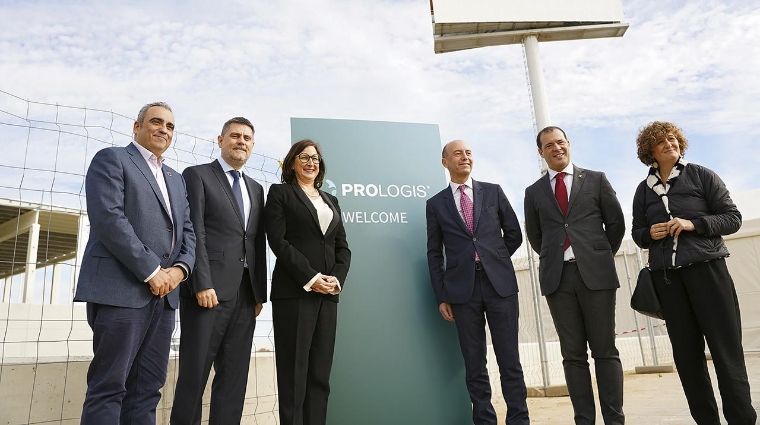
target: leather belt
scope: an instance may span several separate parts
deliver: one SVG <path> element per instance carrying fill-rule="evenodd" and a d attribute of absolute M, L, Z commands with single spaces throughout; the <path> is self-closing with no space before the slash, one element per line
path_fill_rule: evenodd
<path fill-rule="evenodd" d="M 475 264 L 475 269 L 478 270 L 483 270 L 482 262 L 480 261 L 476 261 Z"/>
<path fill-rule="evenodd" d="M 566 263 L 576 263 L 576 259 L 574 258 L 564 261 Z"/>

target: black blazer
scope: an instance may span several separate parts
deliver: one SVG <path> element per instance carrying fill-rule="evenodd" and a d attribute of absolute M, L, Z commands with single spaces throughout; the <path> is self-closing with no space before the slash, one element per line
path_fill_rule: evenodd
<path fill-rule="evenodd" d="M 216 160 L 211 163 L 186 168 L 183 173 L 186 182 L 190 213 L 196 236 L 196 256 L 195 269 L 191 276 L 181 287 L 181 296 L 194 297 L 196 292 L 213 287 L 220 301 L 227 301 L 235 296 L 240 286 L 245 257 L 248 265 L 250 278 L 256 303 L 266 302 L 267 269 L 266 264 L 266 247 L 263 214 L 264 199 L 262 186 L 247 175 L 243 175 L 246 185 L 251 207 L 246 231 L 229 182 L 219 162 Z"/>
<path fill-rule="evenodd" d="M 277 258 L 272 277 L 271 300 L 320 296 L 335 302 L 339 302 L 339 295 L 328 295 L 304 290 L 303 286 L 307 283 L 318 273 L 335 276 L 339 281 L 344 291 L 351 258 L 351 253 L 348 247 L 345 231 L 337 198 L 322 191 L 318 191 L 322 198 L 333 211 L 333 218 L 325 234 L 320 229 L 316 210 L 304 192 L 297 185 L 285 184 L 275 184 L 270 187 L 265 208 L 265 217 L 267 236 L 271 250 Z"/>

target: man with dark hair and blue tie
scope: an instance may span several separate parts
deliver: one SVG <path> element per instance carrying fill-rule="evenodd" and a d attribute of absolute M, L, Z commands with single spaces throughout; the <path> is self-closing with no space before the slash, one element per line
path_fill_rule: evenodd
<path fill-rule="evenodd" d="M 179 354 L 179 371 L 171 417 L 172 425 L 200 425 L 202 413 L 202 399 L 212 364 L 215 371 L 212 387 L 209 420 L 210 425 L 240 424 L 244 404 L 255 324 L 266 298 L 266 257 L 265 234 L 262 217 L 264 202 L 263 187 L 241 171 L 251 154 L 254 144 L 254 127 L 248 119 L 236 116 L 225 123 L 219 136 L 220 158 L 210 163 L 189 167 L 183 172 L 187 185 L 191 219 L 197 236 L 196 267 L 190 279 L 181 286 L 180 309 L 181 336 Z"/>
<path fill-rule="evenodd" d="M 487 352 L 485 326 L 487 320 L 501 377 L 502 394 L 507 405 L 507 423 L 511 425 L 528 425 L 529 421 L 526 399 L 527 393 L 518 352 L 518 287 L 511 256 L 522 244 L 522 236 L 517 217 L 500 185 L 476 181 L 470 177 L 473 163 L 472 152 L 467 143 L 461 140 L 453 140 L 442 149 L 442 164 L 449 172 L 451 184 L 426 202 L 428 261 L 431 281 L 442 317 L 449 322 L 455 322 L 465 365 L 466 381 L 472 404 L 474 425 L 497 425 L 497 417 L 491 401 L 491 388 L 486 363 Z"/>
<path fill-rule="evenodd" d="M 166 103 L 156 102 L 143 106 L 133 126 L 134 142 L 124 147 L 104 148 L 94 155 L 86 175 L 86 197 L 90 234 L 84 253 L 74 301 L 87 302 L 87 320 L 93 331 L 93 356 L 87 375 L 87 389 L 81 420 L 83 425 L 122 424 L 155 425 L 157 407 L 166 378 L 171 336 L 175 323 L 175 310 L 178 305 L 177 285 L 189 275 L 195 260 L 195 240 L 182 175 L 165 165 L 163 154 L 171 144 L 175 126 L 173 113 Z"/>

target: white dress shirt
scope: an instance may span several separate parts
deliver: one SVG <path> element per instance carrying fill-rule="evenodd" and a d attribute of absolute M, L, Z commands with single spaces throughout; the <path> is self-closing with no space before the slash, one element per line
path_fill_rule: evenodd
<path fill-rule="evenodd" d="M 164 157 L 157 157 L 151 152 L 137 142 L 133 141 L 133 145 L 137 148 L 141 155 L 145 160 L 155 178 L 167 207 L 168 208 L 170 220 L 174 224 L 171 205 L 168 194 L 168 190 L 162 168 Z M 176 263 L 175 266 L 178 266 L 183 269 L 185 277 L 182 281 L 186 280 L 189 275 L 189 268 L 184 263 Z M 160 270 L 160 265 L 143 281 L 148 283 Z M 175 242 L 175 238 L 172 238 L 171 250 L 174 251 Z"/>
<path fill-rule="evenodd" d="M 317 212 L 321 233 L 325 234 L 333 218 L 334 212 L 320 196 L 316 200 L 309 197 Z M 304 290 L 308 292 L 312 291 L 311 287 L 318 279 L 322 277 L 322 273 L 317 273 L 312 279 L 303 286 Z M 341 286 L 339 281 L 337 281 L 337 285 L 329 293 L 332 295 L 337 295 L 341 290 Z"/>
<path fill-rule="evenodd" d="M 464 221 L 464 216 L 462 212 L 461 205 L 461 193 L 459 188 L 462 184 L 460 183 L 450 182 L 450 186 L 452 191 L 457 210 Z M 464 190 L 467 195 L 473 204 L 474 208 L 473 187 L 472 182 L 472 178 L 468 176 L 468 178 L 464 184 L 466 186 Z"/>
<path fill-rule="evenodd" d="M 250 215 L 251 205 L 251 201 L 248 195 L 247 186 L 243 177 L 242 171 L 238 170 L 241 174 L 240 175 L 239 182 L 242 195 L 243 205 L 243 217 L 244 229 L 247 230 L 248 220 Z M 219 162 L 231 187 L 234 182 L 234 178 L 229 172 L 236 169 L 227 163 L 224 159 L 220 157 Z"/>
<path fill-rule="evenodd" d="M 573 165 L 571 161 L 562 171 L 562 172 L 566 173 L 563 180 L 567 189 L 568 201 L 570 196 L 573 180 Z M 548 169 L 551 187 L 553 193 L 555 192 L 556 182 L 556 177 L 559 172 L 551 169 Z M 575 257 L 572 244 L 574 241 L 570 240 L 571 245 L 568 249 L 564 251 L 564 256 L 563 260 L 566 261 L 573 260 Z"/>

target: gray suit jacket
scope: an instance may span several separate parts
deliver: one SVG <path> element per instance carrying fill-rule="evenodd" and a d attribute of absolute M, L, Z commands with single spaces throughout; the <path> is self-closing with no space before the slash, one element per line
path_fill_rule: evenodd
<path fill-rule="evenodd" d="M 550 184 L 548 173 L 526 189 L 524 201 L 526 230 L 527 237 L 534 251 L 539 253 L 539 277 L 542 295 L 552 294 L 559 286 L 563 266 L 564 244 L 566 232 L 569 237 L 581 276 L 588 287 L 593 290 L 619 288 L 619 284 L 614 263 L 614 255 L 620 247 L 625 231 L 624 215 L 612 187 L 602 172 L 587 170 L 574 166 L 573 180 L 569 200 L 567 217 L 563 216 Z"/>
<path fill-rule="evenodd" d="M 167 268 L 178 262 L 184 263 L 192 270 L 195 257 L 195 241 L 183 179 L 181 174 L 164 165 L 163 169 L 172 211 L 167 208 L 157 182 L 145 160 L 134 144 L 123 147 L 113 147 L 100 150 L 93 158 L 86 176 L 86 196 L 88 217 L 90 222 L 90 236 L 84 253 L 74 301 L 82 301 L 136 309 L 145 306 L 154 296 L 145 280 L 158 267 Z M 167 295 L 170 305 L 175 309 L 178 304 L 178 290 Z"/>
<path fill-rule="evenodd" d="M 243 175 L 247 189 L 244 195 L 249 197 L 251 205 L 247 228 L 243 227 L 243 220 L 228 180 L 219 161 L 216 160 L 210 163 L 186 168 L 183 173 L 186 182 L 193 226 L 196 236 L 196 266 L 190 278 L 181 285 L 181 295 L 191 297 L 201 290 L 214 288 L 218 299 L 223 302 L 233 299 L 239 291 L 244 265 L 247 259 L 250 281 L 256 303 L 266 303 L 267 272 L 266 268 L 266 242 L 263 218 L 264 198 L 262 186 L 247 175 Z"/>

